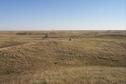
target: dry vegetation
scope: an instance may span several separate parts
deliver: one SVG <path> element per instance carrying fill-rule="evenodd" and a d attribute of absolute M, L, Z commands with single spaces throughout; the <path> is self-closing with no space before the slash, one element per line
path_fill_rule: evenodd
<path fill-rule="evenodd" d="M 14 31 L 16 32 L 0 32 L 0 84 L 126 84 L 126 31 L 54 31 L 24 32 L 18 32 Z"/>

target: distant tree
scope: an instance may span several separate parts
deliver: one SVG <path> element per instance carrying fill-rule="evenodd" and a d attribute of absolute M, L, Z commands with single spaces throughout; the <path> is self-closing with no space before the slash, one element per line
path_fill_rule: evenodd
<path fill-rule="evenodd" d="M 73 38 L 69 37 L 69 41 L 73 40 L 71 39 Z"/>
<path fill-rule="evenodd" d="M 45 32 L 44 39 L 47 38 L 48 38 L 48 34 L 46 33 Z"/>
<path fill-rule="evenodd" d="M 16 35 L 27 35 L 27 33 L 25 32 L 20 32 L 16 33 Z"/>

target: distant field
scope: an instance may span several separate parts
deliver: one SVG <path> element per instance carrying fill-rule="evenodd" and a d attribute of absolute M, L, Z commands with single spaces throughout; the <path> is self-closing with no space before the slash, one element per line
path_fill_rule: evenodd
<path fill-rule="evenodd" d="M 0 84 L 126 84 L 126 31 L 26 31 L 19 31 L 7 32 L 2 31 L 4 32 L 0 32 Z"/>

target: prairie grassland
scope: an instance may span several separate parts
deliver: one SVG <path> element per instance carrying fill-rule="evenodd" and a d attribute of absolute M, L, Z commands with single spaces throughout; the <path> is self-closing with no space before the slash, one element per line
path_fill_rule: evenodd
<path fill-rule="evenodd" d="M 126 31 L 52 31 L 42 31 L 38 32 L 0 32 L 0 84 L 126 84 Z"/>

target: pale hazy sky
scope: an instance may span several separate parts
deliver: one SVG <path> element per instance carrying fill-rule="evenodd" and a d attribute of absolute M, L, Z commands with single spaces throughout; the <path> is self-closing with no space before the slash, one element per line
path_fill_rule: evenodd
<path fill-rule="evenodd" d="M 54 30 L 58 29 L 59 30 L 74 30 L 78 29 L 82 30 L 87 29 L 85 30 L 92 29 L 92 30 L 99 29 L 101 30 L 104 29 L 110 30 L 115 29 L 113 30 L 118 29 L 126 30 L 126 0 L 0 0 L 0 30 L 50 30 L 48 29 Z"/>

